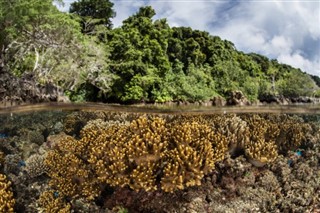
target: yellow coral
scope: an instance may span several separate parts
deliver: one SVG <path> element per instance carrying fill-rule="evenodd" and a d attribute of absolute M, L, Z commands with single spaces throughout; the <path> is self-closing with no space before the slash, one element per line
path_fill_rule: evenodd
<path fill-rule="evenodd" d="M 261 116 L 256 114 L 244 117 L 250 129 L 250 141 L 245 146 L 245 154 L 249 161 L 254 165 L 259 167 L 264 165 L 275 160 L 278 155 L 278 149 L 275 140 L 278 136 L 280 132 L 278 125 L 270 120 L 268 120 Z"/>
<path fill-rule="evenodd" d="M 100 189 L 99 187 L 99 183 L 95 175 L 91 170 L 89 164 L 83 159 L 67 149 L 52 150 L 48 153 L 45 160 L 45 164 L 48 168 L 48 174 L 51 178 L 49 183 L 52 187 L 56 189 L 62 194 L 66 196 L 73 197 L 83 196 L 89 200 L 91 200 L 98 195 Z M 73 141 L 74 139 L 69 138 Z"/>
<path fill-rule="evenodd" d="M 168 145 L 175 148 L 167 152 L 166 164 L 163 171 L 164 175 L 161 180 L 161 188 L 167 192 L 171 192 L 177 189 L 182 189 L 187 186 L 201 185 L 201 180 L 205 174 L 207 174 L 214 169 L 214 163 L 223 159 L 227 150 L 227 146 L 225 138 L 223 136 L 213 133 L 212 129 L 207 124 L 200 124 L 194 121 L 181 124 L 176 124 L 172 127 L 171 136 L 171 143 Z"/>
<path fill-rule="evenodd" d="M 7 180 L 6 176 L 2 174 L 0 174 L 0 212 L 14 212 L 14 209 L 15 201 L 13 197 L 13 194 L 11 190 L 11 182 Z"/>
<path fill-rule="evenodd" d="M 166 123 L 164 119 L 158 117 L 151 119 L 144 117 L 140 117 L 132 122 L 129 127 L 129 135 L 131 135 L 126 144 L 126 148 L 127 156 L 131 165 L 133 169 L 130 175 L 130 187 L 135 190 L 139 190 L 143 189 L 147 191 L 153 190 L 157 190 L 156 181 L 156 175 L 159 165 L 164 153 L 167 148 L 168 144 L 168 139 Z"/>
<path fill-rule="evenodd" d="M 245 153 L 249 160 L 252 164 L 259 167 L 264 165 L 267 163 L 272 162 L 277 158 L 278 154 L 277 147 L 274 141 L 270 141 L 266 142 L 263 138 L 261 138 L 256 141 L 249 144 L 247 146 L 245 150 Z"/>
<path fill-rule="evenodd" d="M 112 126 L 107 129 L 98 137 L 93 141 L 92 140 L 88 149 L 89 153 L 88 162 L 93 165 L 93 167 L 100 181 L 105 182 L 113 186 L 123 186 L 129 183 L 129 179 L 127 174 L 128 164 L 128 160 L 126 156 L 125 144 L 127 140 L 126 127 L 122 126 Z"/>
<path fill-rule="evenodd" d="M 282 116 L 282 119 L 280 127 L 280 133 L 278 137 L 276 138 L 276 142 L 279 147 L 279 152 L 284 153 L 289 150 L 293 150 L 299 147 L 306 138 L 306 136 L 311 130 L 311 128 L 309 124 L 305 123 L 300 119 L 298 117 L 292 116 Z"/>
<path fill-rule="evenodd" d="M 66 203 L 59 193 L 53 190 L 47 190 L 49 191 L 44 191 L 40 196 L 38 203 L 42 211 L 43 211 L 46 213 L 70 213 L 71 211 L 71 205 L 68 203 Z"/>

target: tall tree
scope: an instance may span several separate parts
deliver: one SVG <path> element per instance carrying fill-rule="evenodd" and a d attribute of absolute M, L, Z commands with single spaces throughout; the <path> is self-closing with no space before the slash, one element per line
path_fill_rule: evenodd
<path fill-rule="evenodd" d="M 70 6 L 69 12 L 75 14 L 79 15 L 81 18 L 82 31 L 86 34 L 90 34 L 97 33 L 99 25 L 110 29 L 113 27 L 112 26 L 111 18 L 115 17 L 116 13 L 115 12 L 112 8 L 113 7 L 113 3 L 108 0 L 79 0 L 77 1 L 72 3 Z"/>

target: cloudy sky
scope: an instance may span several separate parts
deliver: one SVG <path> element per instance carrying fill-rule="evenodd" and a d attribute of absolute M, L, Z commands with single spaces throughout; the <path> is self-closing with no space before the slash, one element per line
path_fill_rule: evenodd
<path fill-rule="evenodd" d="M 154 19 L 166 18 L 171 26 L 189 26 L 195 29 L 204 30 L 209 32 L 213 35 L 217 35 L 234 43 L 237 49 L 246 52 L 255 52 L 264 55 L 268 57 L 301 69 L 311 74 L 320 76 L 320 0 L 111 0 L 114 4 L 114 9 L 118 15 L 112 20 L 115 27 L 121 26 L 123 20 L 137 12 L 141 6 L 150 5 L 155 9 L 157 14 Z M 66 11 L 72 0 L 64 0 L 65 6 L 61 9 Z"/>

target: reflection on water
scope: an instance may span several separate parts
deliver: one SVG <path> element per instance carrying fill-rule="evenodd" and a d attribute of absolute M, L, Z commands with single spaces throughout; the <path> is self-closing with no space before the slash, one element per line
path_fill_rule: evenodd
<path fill-rule="evenodd" d="M 0 211 L 33 212 L 206 212 L 316 212 L 320 210 L 320 105 L 230 107 L 172 106 L 128 106 L 97 104 L 41 104 L 0 109 L 0 184 L 5 186 L 1 192 Z"/>
<path fill-rule="evenodd" d="M 285 113 L 308 114 L 320 114 L 320 104 L 313 104 L 291 105 L 272 105 L 250 106 L 222 107 L 206 106 L 184 105 L 177 106 L 163 105 L 135 105 L 127 106 L 123 105 L 101 104 L 94 103 L 78 104 L 56 103 L 44 103 L 46 104 L 41 104 L 25 105 L 9 107 L 0 108 L 0 114 L 16 113 L 27 112 L 39 111 L 60 110 L 82 110 L 107 111 L 130 112 L 155 113 L 160 113 L 199 114 L 231 113 Z"/>

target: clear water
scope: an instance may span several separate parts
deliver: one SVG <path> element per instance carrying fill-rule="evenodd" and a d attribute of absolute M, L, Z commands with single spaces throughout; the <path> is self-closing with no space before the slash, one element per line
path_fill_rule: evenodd
<path fill-rule="evenodd" d="M 320 105 L 232 107 L 221 108 L 194 106 L 129 106 L 94 104 L 39 104 L 41 105 L 19 106 L 0 109 L 0 112 L 0 212 L 187 212 L 320 212 Z"/>

